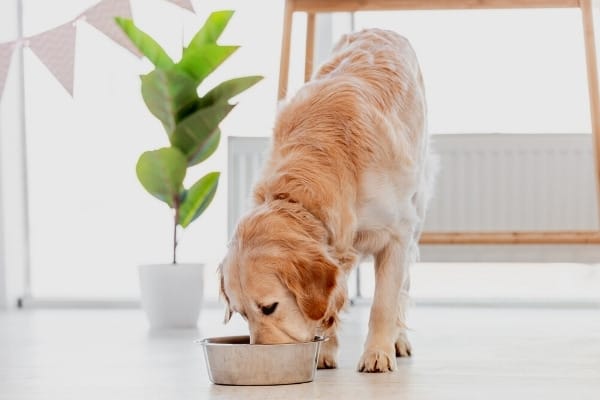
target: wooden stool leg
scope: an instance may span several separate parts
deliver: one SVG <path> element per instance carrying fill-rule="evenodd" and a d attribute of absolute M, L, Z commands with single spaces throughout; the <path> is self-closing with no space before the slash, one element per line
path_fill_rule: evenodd
<path fill-rule="evenodd" d="M 290 58 L 291 35 L 293 16 L 293 0 L 286 0 L 284 14 L 282 41 L 279 77 L 278 100 L 281 100 L 285 98 L 287 91 L 289 70 Z"/>
<path fill-rule="evenodd" d="M 304 77 L 304 81 L 307 82 L 311 78 L 314 62 L 314 52 L 315 30 L 315 13 L 307 13 L 306 41 L 305 68 Z"/>
<path fill-rule="evenodd" d="M 581 0 L 580 5 L 581 6 L 586 59 L 590 109 L 595 161 L 596 182 L 598 198 L 598 214 L 600 218 L 600 85 L 598 77 L 598 68 L 596 48 L 594 32 L 594 24 L 593 17 L 592 0 Z"/>

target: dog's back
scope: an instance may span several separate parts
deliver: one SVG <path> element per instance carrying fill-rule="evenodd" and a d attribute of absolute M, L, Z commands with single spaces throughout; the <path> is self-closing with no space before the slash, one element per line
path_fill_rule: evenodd
<path fill-rule="evenodd" d="M 332 55 L 318 70 L 312 79 L 280 110 L 274 132 L 274 161 L 285 154 L 285 149 L 305 145 L 323 153 L 324 158 L 338 177 L 347 168 L 358 184 L 359 177 L 374 163 L 378 165 L 387 161 L 397 167 L 409 167 L 423 162 L 427 147 L 425 119 L 426 110 L 424 89 L 421 74 L 415 53 L 407 40 L 394 32 L 378 29 L 371 29 L 343 36 L 334 49 Z M 321 169 L 322 174 L 327 172 Z"/>
<path fill-rule="evenodd" d="M 416 56 L 408 40 L 394 32 L 380 29 L 369 29 L 356 33 L 344 35 L 333 49 L 332 57 L 319 68 L 314 77 L 317 80 L 334 78 L 338 76 L 354 77 L 369 85 L 372 90 L 369 97 L 382 111 L 386 111 L 395 106 L 399 100 L 405 103 L 412 100 L 419 100 L 423 105 L 414 104 L 417 108 L 425 106 L 424 99 L 408 99 L 406 95 L 411 95 L 414 90 L 423 92 L 421 75 Z"/>

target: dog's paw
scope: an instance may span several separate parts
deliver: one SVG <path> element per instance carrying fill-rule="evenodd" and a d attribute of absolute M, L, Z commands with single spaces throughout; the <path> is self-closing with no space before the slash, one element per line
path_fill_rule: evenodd
<path fill-rule="evenodd" d="M 382 349 L 367 349 L 363 354 L 360 360 L 357 368 L 359 372 L 387 372 L 396 370 L 396 360 L 393 351 L 386 351 Z"/>
<path fill-rule="evenodd" d="M 319 369 L 330 369 L 337 368 L 337 363 L 335 355 L 329 354 L 320 353 L 319 355 L 317 367 Z"/>
<path fill-rule="evenodd" d="M 320 369 L 330 369 L 337 368 L 337 341 L 332 339 L 331 342 L 325 342 L 321 347 L 319 354 L 317 366 Z"/>
<path fill-rule="evenodd" d="M 401 333 L 395 343 L 395 349 L 396 357 L 410 357 L 412 354 L 412 347 L 405 333 Z"/>

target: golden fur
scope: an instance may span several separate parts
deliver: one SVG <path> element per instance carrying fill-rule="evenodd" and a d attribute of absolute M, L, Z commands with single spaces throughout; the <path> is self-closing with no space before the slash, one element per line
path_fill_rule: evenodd
<path fill-rule="evenodd" d="M 319 367 L 335 367 L 337 348 L 336 328 L 339 312 L 347 301 L 346 278 L 362 256 L 373 255 L 375 259 L 376 287 L 365 350 L 359 364 L 360 371 L 386 371 L 395 369 L 395 356 L 410 356 L 410 346 L 404 332 L 405 301 L 408 289 L 408 264 L 417 257 L 417 243 L 430 189 L 431 173 L 425 117 L 426 109 L 423 84 L 416 57 L 407 40 L 390 31 L 372 29 L 344 36 L 334 49 L 332 56 L 278 113 L 270 155 L 261 178 L 254 188 L 254 207 L 239 223 L 221 268 L 221 291 L 228 304 L 228 319 L 232 311 L 240 312 L 248 321 L 252 343 L 275 343 L 310 340 L 317 332 L 331 337 L 320 352 Z"/>

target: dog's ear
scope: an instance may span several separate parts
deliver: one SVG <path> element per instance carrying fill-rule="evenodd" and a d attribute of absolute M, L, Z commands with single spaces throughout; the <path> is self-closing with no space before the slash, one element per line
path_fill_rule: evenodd
<path fill-rule="evenodd" d="M 294 295 L 299 306 L 303 313 L 312 320 L 321 320 L 325 315 L 329 306 L 329 300 L 332 292 L 336 285 L 338 269 L 336 265 L 324 255 L 320 255 L 312 259 L 307 259 L 299 260 L 280 269 L 280 277 L 283 282 Z"/>
<path fill-rule="evenodd" d="M 231 311 L 229 299 L 225 292 L 224 287 L 224 277 L 222 271 L 222 264 L 218 266 L 217 272 L 219 277 L 220 283 L 220 289 L 219 289 L 221 297 L 224 299 L 226 307 L 225 312 L 224 319 L 223 323 L 225 324 L 228 323 L 232 316 L 232 311 Z"/>

